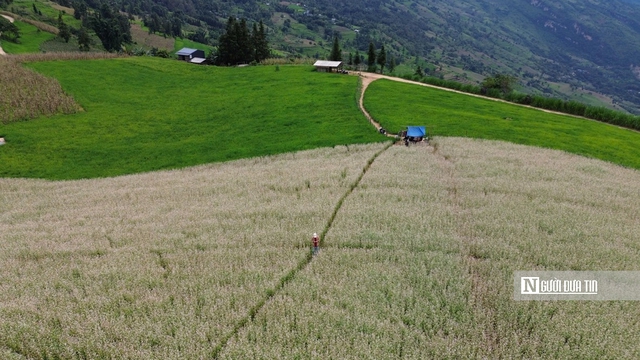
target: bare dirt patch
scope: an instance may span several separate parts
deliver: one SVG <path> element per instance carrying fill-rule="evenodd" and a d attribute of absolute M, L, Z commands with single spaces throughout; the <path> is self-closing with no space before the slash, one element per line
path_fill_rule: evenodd
<path fill-rule="evenodd" d="M 154 34 L 150 34 L 145 30 L 138 24 L 131 24 L 131 34 L 134 41 L 140 45 L 151 48 L 163 49 L 170 50 L 170 51 L 174 49 L 175 39 L 173 38 L 167 38 Z"/>

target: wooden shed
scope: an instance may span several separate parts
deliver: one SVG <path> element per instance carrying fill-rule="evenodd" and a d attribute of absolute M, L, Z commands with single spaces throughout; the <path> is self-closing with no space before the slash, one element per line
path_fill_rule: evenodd
<path fill-rule="evenodd" d="M 339 61 L 333 61 L 319 60 L 314 63 L 315 68 L 316 67 L 317 72 L 338 72 L 342 69 L 343 63 Z"/>
<path fill-rule="evenodd" d="M 183 48 L 176 53 L 177 57 L 178 55 L 178 60 L 180 60 L 199 64 L 205 61 L 206 58 L 204 50 L 195 49 L 187 48 Z"/>

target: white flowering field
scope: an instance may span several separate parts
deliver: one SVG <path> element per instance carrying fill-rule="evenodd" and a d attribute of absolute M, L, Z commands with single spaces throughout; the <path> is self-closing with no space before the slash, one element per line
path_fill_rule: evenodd
<path fill-rule="evenodd" d="M 439 138 L 429 146 L 364 145 L 323 149 L 191 168 L 103 179 L 58 182 L 0 178 L 0 359 L 78 358 L 187 359 L 223 358 L 234 359 L 313 358 L 317 359 L 450 358 L 640 358 L 640 302 L 519 302 L 512 300 L 514 270 L 640 270 L 640 172 L 562 152 L 483 140 Z M 324 234 L 319 255 L 310 258 L 311 233 Z"/>

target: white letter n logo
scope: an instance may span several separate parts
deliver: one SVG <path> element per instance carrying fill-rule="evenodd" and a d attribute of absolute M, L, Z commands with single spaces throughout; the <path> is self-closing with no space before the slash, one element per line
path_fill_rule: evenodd
<path fill-rule="evenodd" d="M 521 294 L 539 294 L 539 277 L 521 277 Z"/>

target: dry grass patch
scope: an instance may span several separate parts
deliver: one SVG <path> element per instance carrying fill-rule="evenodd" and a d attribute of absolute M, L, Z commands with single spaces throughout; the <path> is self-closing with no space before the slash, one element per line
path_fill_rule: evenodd
<path fill-rule="evenodd" d="M 24 68 L 20 63 L 42 61 L 108 59 L 122 56 L 110 53 L 68 52 L 30 53 L 0 57 L 0 91 L 3 95 L 0 99 L 0 121 L 4 124 L 57 114 L 71 114 L 83 110 L 72 97 L 65 93 L 57 80 L 45 76 L 30 69 Z"/>
<path fill-rule="evenodd" d="M 291 59 L 283 58 L 271 58 L 262 60 L 260 64 L 265 65 L 312 65 L 316 60 L 312 58 L 289 58 Z"/>
<path fill-rule="evenodd" d="M 149 34 L 149 32 L 143 29 L 142 29 L 141 25 L 133 23 L 131 26 L 131 31 L 132 39 L 139 45 L 147 47 L 160 49 L 173 50 L 174 48 L 175 39 L 161 36 L 154 34 Z"/>
<path fill-rule="evenodd" d="M 122 57 L 126 57 L 126 55 L 116 53 L 100 52 L 50 52 L 48 53 L 27 53 L 15 55 L 10 55 L 9 58 L 21 63 L 28 62 L 53 61 L 78 60 L 112 59 Z"/>
<path fill-rule="evenodd" d="M 207 358 L 224 335 L 292 269 L 308 254 L 311 233 L 322 229 L 338 200 L 349 188 L 371 156 L 384 145 L 341 147 L 171 171 L 96 180 L 57 182 L 0 178 L 0 264 L 0 347 L 29 358 L 108 357 L 146 359 Z"/>
<path fill-rule="evenodd" d="M 0 118 L 3 125 L 11 122 L 31 119 L 44 115 L 51 115 L 61 113 L 73 113 L 83 110 L 69 95 L 65 94 L 57 80 L 45 76 L 23 67 L 11 57 L 0 57 L 0 93 L 4 95 L 0 97 Z"/>

